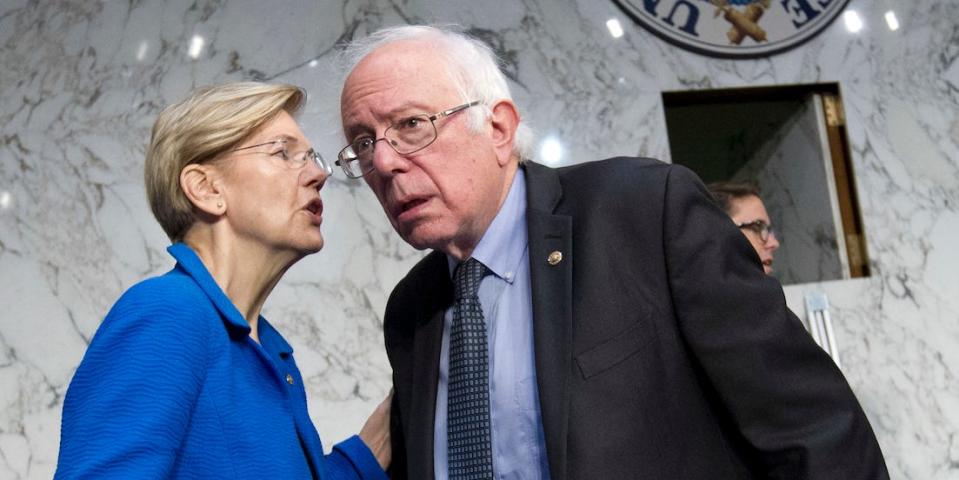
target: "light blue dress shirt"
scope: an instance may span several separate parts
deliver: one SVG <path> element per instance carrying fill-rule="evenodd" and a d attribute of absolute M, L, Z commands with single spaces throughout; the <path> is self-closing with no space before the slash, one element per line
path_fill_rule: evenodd
<path fill-rule="evenodd" d="M 484 264 L 492 273 L 483 279 L 478 294 L 487 325 L 489 352 L 492 447 L 495 478 L 503 480 L 537 480 L 550 478 L 536 382 L 526 215 L 526 186 L 524 172 L 520 168 L 515 176 L 506 200 L 471 256 Z M 447 411 L 449 360 L 449 339 L 452 322 L 452 307 L 446 311 L 439 370 L 434 432 L 434 465 L 436 480 L 448 479 L 447 446 Z M 449 256 L 451 274 L 459 261 Z"/>

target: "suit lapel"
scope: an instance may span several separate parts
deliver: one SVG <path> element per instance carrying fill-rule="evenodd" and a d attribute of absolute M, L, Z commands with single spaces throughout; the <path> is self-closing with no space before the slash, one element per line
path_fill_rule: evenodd
<path fill-rule="evenodd" d="M 410 425 L 407 448 L 411 459 L 410 468 L 410 478 L 434 479 L 434 434 L 436 399 L 439 367 L 445 311 L 452 302 L 453 291 L 445 255 L 433 252 L 423 277 L 425 281 L 423 286 L 424 300 L 417 312 L 412 375 L 412 399 L 409 416 L 414 421 Z"/>
<path fill-rule="evenodd" d="M 569 397 L 568 387 L 571 357 L 572 301 L 572 217 L 553 213 L 562 196 L 562 188 L 556 171 L 534 163 L 527 163 L 524 167 L 527 175 L 528 209 L 527 213 L 536 375 L 551 478 L 561 480 L 566 478 Z"/>

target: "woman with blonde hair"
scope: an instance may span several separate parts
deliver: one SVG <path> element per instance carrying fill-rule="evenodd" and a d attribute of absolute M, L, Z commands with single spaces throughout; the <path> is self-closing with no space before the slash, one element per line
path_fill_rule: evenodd
<path fill-rule="evenodd" d="M 312 148 L 294 118 L 305 101 L 305 93 L 295 86 L 254 83 L 236 83 L 198 89 L 184 100 L 163 110 L 156 121 L 146 156 L 145 179 L 151 210 L 173 243 L 167 250 L 177 262 L 170 272 L 138 283 L 124 293 L 100 325 L 66 393 L 57 478 L 343 478 L 386 479 L 384 469 L 390 462 L 388 397 L 372 415 L 360 433 L 335 446 L 328 457 L 309 417 L 303 381 L 292 354 L 292 348 L 259 312 L 270 293 L 290 265 L 323 248 L 321 189 L 333 169 Z"/>

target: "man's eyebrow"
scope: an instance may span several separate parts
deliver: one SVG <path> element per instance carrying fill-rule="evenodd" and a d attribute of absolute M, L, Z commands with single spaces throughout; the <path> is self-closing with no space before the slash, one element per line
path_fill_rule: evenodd
<path fill-rule="evenodd" d="M 432 107 L 420 101 L 412 100 L 408 100 L 384 112 L 379 112 L 375 114 L 376 120 L 381 120 L 384 118 L 389 118 L 400 114 L 415 113 L 425 113 Z"/>
<path fill-rule="evenodd" d="M 394 121 L 397 117 L 410 114 L 422 114 L 429 115 L 435 112 L 429 111 L 430 107 L 421 103 L 412 101 L 408 101 L 393 108 L 381 114 L 376 115 L 376 121 L 385 123 Z M 350 139 L 361 134 L 366 133 L 372 134 L 374 129 L 364 122 L 346 123 L 345 133 L 348 139 Z"/>
<path fill-rule="evenodd" d="M 370 133 L 372 129 L 361 123 L 354 123 L 352 124 L 348 124 L 345 130 L 345 135 L 348 141 L 352 141 L 353 139 L 361 134 Z"/>
<path fill-rule="evenodd" d="M 434 112 L 428 112 L 429 107 L 421 103 L 410 101 L 402 104 L 392 109 L 386 113 L 389 118 L 400 114 L 415 113 L 429 114 Z"/>

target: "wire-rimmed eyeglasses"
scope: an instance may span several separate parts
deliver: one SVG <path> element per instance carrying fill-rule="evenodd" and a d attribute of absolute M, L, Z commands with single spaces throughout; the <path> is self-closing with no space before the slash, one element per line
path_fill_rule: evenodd
<path fill-rule="evenodd" d="M 249 146 L 234 149 L 231 151 L 236 152 L 270 145 L 276 150 L 267 151 L 262 153 L 281 158 L 287 166 L 294 169 L 301 168 L 311 159 L 329 178 L 333 173 L 333 167 L 317 152 L 313 148 L 297 152 L 289 152 L 287 146 L 288 140 L 274 140 L 271 141 Z"/>
<path fill-rule="evenodd" d="M 755 220 L 755 221 L 739 224 L 738 223 L 737 228 L 750 230 L 758 234 L 764 243 L 768 241 L 770 237 L 776 235 L 774 227 L 762 220 Z"/>
<path fill-rule="evenodd" d="M 371 136 L 363 136 L 356 139 L 339 152 L 338 159 L 335 164 L 341 167 L 346 175 L 350 178 L 360 178 L 373 170 L 373 155 L 377 141 L 385 140 L 396 153 L 403 155 L 411 154 L 426 148 L 436 140 L 438 133 L 434 122 L 439 118 L 447 117 L 471 107 L 480 104 L 480 101 L 474 101 L 432 114 L 421 114 L 405 118 L 390 125 L 384 132 L 382 138 L 375 138 Z"/>

